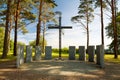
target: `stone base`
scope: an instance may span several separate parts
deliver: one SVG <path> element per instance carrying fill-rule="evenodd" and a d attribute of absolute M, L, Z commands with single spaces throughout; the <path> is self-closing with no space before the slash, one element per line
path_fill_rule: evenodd
<path fill-rule="evenodd" d="M 64 61 L 64 59 L 60 57 L 59 58 L 55 58 L 56 61 Z"/>

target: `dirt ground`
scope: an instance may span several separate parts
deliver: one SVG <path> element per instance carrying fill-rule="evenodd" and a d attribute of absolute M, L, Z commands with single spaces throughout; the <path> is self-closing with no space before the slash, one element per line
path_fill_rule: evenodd
<path fill-rule="evenodd" d="M 77 75 L 57 75 L 57 72 L 56 75 L 44 74 L 43 74 L 40 72 L 35 72 L 32 70 L 33 71 L 29 70 L 21 69 L 22 68 L 18 69 L 16 68 L 15 61 L 10 61 L 8 62 L 0 62 L 0 80 L 120 80 L 120 64 L 110 63 L 105 63 L 105 68 L 103 69 L 98 68 L 100 67 L 96 67 L 99 69 L 96 71 L 90 71 L 83 73 L 85 74 Z"/>

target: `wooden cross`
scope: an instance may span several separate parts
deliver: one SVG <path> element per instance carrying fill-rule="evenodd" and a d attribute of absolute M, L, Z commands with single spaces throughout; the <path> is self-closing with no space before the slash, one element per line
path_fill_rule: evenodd
<path fill-rule="evenodd" d="M 62 46 L 61 42 L 62 44 L 61 37 L 61 29 L 71 29 L 73 27 L 71 26 L 61 26 L 61 15 L 59 18 L 59 25 L 57 26 L 49 26 L 48 29 L 59 29 L 59 58 L 57 58 L 61 60 L 62 59 L 61 56 L 61 44 Z"/>

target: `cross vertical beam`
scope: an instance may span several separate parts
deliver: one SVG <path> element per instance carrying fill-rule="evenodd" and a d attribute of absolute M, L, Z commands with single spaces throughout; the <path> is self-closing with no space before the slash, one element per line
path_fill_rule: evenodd
<path fill-rule="evenodd" d="M 59 55 L 58 59 L 61 60 L 62 60 L 61 51 L 62 53 L 62 42 L 61 35 L 62 29 L 71 29 L 73 27 L 71 26 L 61 26 L 61 21 L 62 17 L 61 16 L 61 12 L 57 11 L 59 12 L 55 12 L 59 14 L 59 25 L 57 26 L 50 26 L 47 28 L 52 29 L 59 29 Z"/>
<path fill-rule="evenodd" d="M 61 44 L 62 40 L 61 42 L 61 16 L 59 16 L 59 59 L 61 59 L 61 50 L 62 52 L 61 47 L 62 45 Z"/>

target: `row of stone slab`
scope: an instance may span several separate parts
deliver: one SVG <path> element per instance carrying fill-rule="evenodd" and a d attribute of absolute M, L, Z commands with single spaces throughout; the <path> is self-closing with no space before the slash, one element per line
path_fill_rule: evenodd
<path fill-rule="evenodd" d="M 96 45 L 96 63 L 102 67 L 104 67 L 104 47 L 102 45 L 98 45 L 97 47 Z M 17 53 L 18 51 L 17 60 L 17 67 L 18 67 L 22 64 L 24 63 L 24 46 L 19 45 L 18 48 Z M 89 46 L 87 52 L 88 50 L 88 61 L 90 62 L 94 62 L 95 58 L 94 60 L 95 50 L 95 46 Z M 32 57 L 32 46 L 26 46 L 26 53 L 25 62 L 27 63 L 32 61 L 33 60 Z M 79 60 L 84 61 L 86 61 L 86 57 L 85 46 L 79 46 Z M 45 49 L 45 60 L 51 60 L 52 58 L 52 47 L 50 46 L 46 46 Z M 76 49 L 75 46 L 69 46 L 69 58 L 67 59 L 71 60 L 75 60 Z M 35 49 L 35 61 L 37 61 L 41 60 L 41 47 L 40 46 L 36 46 Z"/>

